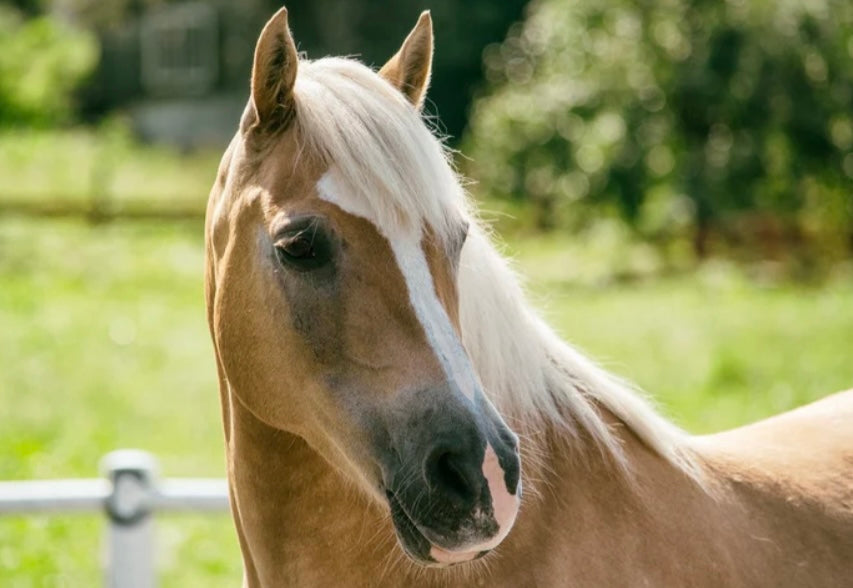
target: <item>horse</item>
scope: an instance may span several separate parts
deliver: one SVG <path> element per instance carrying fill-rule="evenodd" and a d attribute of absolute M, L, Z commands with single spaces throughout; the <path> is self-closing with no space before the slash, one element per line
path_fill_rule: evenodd
<path fill-rule="evenodd" d="M 659 416 L 642 394 L 562 341 L 526 301 L 522 287 L 471 204 L 442 142 L 431 132 L 421 112 L 431 74 L 433 31 L 430 13 L 424 12 L 395 55 L 378 72 L 352 59 L 326 57 L 312 62 L 298 54 L 283 8 L 263 27 L 254 54 L 249 100 L 211 190 L 205 224 L 207 313 L 218 372 L 231 507 L 244 562 L 244 586 L 840 586 L 853 580 L 853 390 L 733 431 L 694 438 Z"/>

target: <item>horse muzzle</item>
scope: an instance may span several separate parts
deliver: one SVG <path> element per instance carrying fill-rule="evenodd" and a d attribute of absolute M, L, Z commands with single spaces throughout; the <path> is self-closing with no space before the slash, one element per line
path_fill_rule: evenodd
<path fill-rule="evenodd" d="M 421 565 L 444 566 L 458 564 L 481 557 L 499 545 L 512 528 L 519 508 L 521 495 L 520 463 L 516 437 L 507 429 L 488 441 L 478 434 L 460 434 L 444 439 L 430 448 L 421 462 L 420 471 L 401 472 L 385 492 L 399 542 L 407 555 Z"/>

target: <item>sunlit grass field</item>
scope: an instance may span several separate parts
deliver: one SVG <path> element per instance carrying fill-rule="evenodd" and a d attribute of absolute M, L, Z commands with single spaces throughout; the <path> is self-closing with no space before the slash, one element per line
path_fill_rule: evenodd
<path fill-rule="evenodd" d="M 90 225 L 79 222 L 0 218 L 0 479 L 96 477 L 99 457 L 117 447 L 139 447 L 156 453 L 166 476 L 222 476 L 224 464 L 215 371 L 204 315 L 202 291 L 202 232 L 198 223 L 164 225 L 155 223 Z M 701 433 L 739 425 L 853 385 L 853 280 L 843 272 L 819 287 L 747 280 L 741 270 L 721 263 L 706 264 L 696 273 L 657 280 L 615 284 L 600 280 L 576 280 L 579 266 L 597 264 L 564 240 L 530 239 L 509 242 L 519 270 L 527 276 L 532 297 L 560 332 L 609 368 L 639 383 L 654 396 L 664 412 L 690 431 Z M 102 516 L 0 518 L 0 587 L 94 586 L 100 583 Z M 241 578 L 238 546 L 227 515 L 210 517 L 174 516 L 160 520 L 158 561 L 164 586 L 236 586 Z"/>
<path fill-rule="evenodd" d="M 134 141 L 129 129 L 118 118 L 93 129 L 82 127 L 63 130 L 3 129 L 0 133 L 0 204 L 9 200 L 85 206 L 97 200 L 106 206 L 120 210 L 129 206 L 180 208 L 197 204 L 199 195 L 206 195 L 210 187 L 221 153 L 212 149 L 183 154 L 174 149 L 161 146 L 141 145 Z"/>

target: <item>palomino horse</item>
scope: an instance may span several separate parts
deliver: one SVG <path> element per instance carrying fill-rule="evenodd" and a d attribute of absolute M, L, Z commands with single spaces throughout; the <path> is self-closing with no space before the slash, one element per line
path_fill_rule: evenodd
<path fill-rule="evenodd" d="M 232 509 L 243 554 L 247 586 L 852 586 L 853 580 L 853 393 L 842 394 L 751 426 L 703 438 L 689 438 L 656 414 L 637 394 L 559 340 L 528 306 L 514 276 L 472 214 L 445 152 L 418 115 L 430 77 L 433 25 L 425 12 L 398 52 L 378 73 L 348 59 L 299 60 L 283 9 L 266 24 L 255 49 L 250 102 L 220 166 L 207 211 L 207 307 L 219 373 Z"/>

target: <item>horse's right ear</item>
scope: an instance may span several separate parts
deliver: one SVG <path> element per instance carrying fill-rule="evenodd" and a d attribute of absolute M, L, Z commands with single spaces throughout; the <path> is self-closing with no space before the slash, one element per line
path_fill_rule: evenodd
<path fill-rule="evenodd" d="M 250 128 L 274 131 L 284 128 L 292 121 L 296 106 L 293 91 L 298 65 L 298 57 L 294 41 L 288 27 L 288 14 L 286 8 L 282 8 L 267 22 L 260 35 L 255 50 L 251 82 L 251 104 L 243 125 L 245 131 Z"/>

